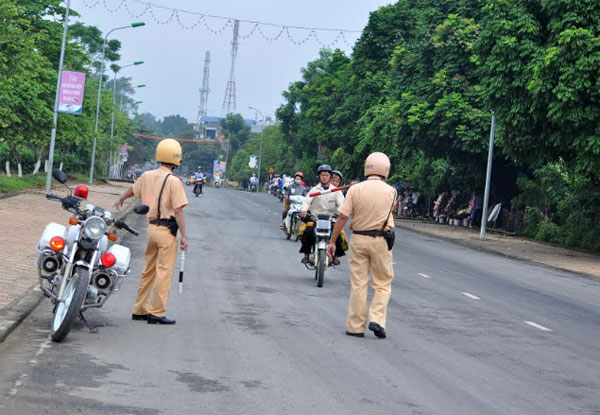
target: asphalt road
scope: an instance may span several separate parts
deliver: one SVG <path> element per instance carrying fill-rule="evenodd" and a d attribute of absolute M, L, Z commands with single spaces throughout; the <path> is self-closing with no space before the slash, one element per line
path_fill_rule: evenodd
<path fill-rule="evenodd" d="M 80 323 L 63 344 L 52 344 L 47 337 L 51 321 L 51 306 L 46 299 L 0 347 L 0 414 L 260 414 L 600 414 L 600 281 L 505 258 L 407 231 L 399 231 L 394 252 L 396 274 L 388 316 L 388 339 L 379 341 L 370 332 L 363 340 L 343 335 L 349 290 L 347 259 L 338 269 L 326 271 L 324 288 L 317 288 L 312 274 L 300 264 L 299 243 L 286 241 L 278 228 L 281 205 L 271 196 L 221 189 L 207 189 L 199 199 L 191 196 L 187 216 L 190 238 L 183 295 L 177 295 L 175 277 L 167 315 L 178 320 L 176 326 L 156 326 L 129 320 L 146 244 L 143 235 L 126 241 L 133 251 L 132 274 L 102 310 L 89 312 L 90 321 L 106 325 L 92 334 Z"/>

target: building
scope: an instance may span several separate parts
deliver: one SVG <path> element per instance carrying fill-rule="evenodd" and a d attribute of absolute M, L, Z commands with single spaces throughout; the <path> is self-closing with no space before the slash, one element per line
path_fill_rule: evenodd
<path fill-rule="evenodd" d="M 223 135 L 221 131 L 220 124 L 221 120 L 225 117 L 211 116 L 205 115 L 200 119 L 201 128 L 200 137 L 208 139 L 214 139 L 218 136 L 222 136 Z M 250 119 L 244 119 L 245 123 L 250 126 L 253 132 L 256 125 L 255 121 Z"/>

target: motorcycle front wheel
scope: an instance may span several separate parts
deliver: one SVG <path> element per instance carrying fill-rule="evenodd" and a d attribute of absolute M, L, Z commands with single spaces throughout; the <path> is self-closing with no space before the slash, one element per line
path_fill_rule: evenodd
<path fill-rule="evenodd" d="M 88 280 L 87 276 L 88 272 L 86 269 L 80 268 L 75 270 L 71 279 L 65 288 L 64 301 L 57 304 L 54 311 L 54 316 L 51 337 L 53 341 L 60 342 L 65 339 L 69 332 L 73 322 L 77 316 L 85 299 L 87 291 Z"/>
<path fill-rule="evenodd" d="M 316 273 L 317 287 L 322 287 L 323 285 L 325 267 L 326 255 L 326 251 L 322 249 L 321 248 L 318 252 L 317 264 L 315 272 Z"/>

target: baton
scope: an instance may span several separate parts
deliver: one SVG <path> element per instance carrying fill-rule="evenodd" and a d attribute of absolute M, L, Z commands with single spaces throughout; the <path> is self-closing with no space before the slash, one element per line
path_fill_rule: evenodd
<path fill-rule="evenodd" d="M 182 294 L 183 290 L 183 279 L 185 260 L 185 251 L 182 251 L 181 258 L 181 265 L 179 273 L 179 279 L 178 290 L 178 294 Z"/>
<path fill-rule="evenodd" d="M 353 184 L 352 184 L 344 186 L 335 188 L 334 188 L 322 191 L 316 192 L 309 194 L 309 197 L 315 197 L 331 193 L 339 191 L 342 191 L 350 188 Z"/>

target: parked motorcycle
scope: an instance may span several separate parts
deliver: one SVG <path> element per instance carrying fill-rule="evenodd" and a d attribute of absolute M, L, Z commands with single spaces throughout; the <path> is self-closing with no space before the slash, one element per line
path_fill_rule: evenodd
<path fill-rule="evenodd" d="M 315 217 L 314 215 L 307 216 L 307 227 L 305 232 L 315 232 L 315 243 L 312 248 L 309 257 L 309 262 L 305 265 L 307 269 L 315 271 L 315 279 L 317 282 L 317 287 L 322 287 L 324 280 L 324 273 L 327 268 L 334 264 L 327 255 L 326 250 L 331 237 L 333 227 L 332 223 L 336 223 L 337 215 L 320 214 Z"/>
<path fill-rule="evenodd" d="M 117 234 L 107 230 L 111 226 L 117 229 L 123 229 L 137 236 L 139 232 L 127 225 L 124 218 L 116 220 L 110 212 L 98 206 L 87 204 L 82 210 L 80 203 L 88 197 L 88 188 L 84 185 L 77 186 L 74 192 L 68 187 L 66 174 L 59 170 L 55 170 L 52 177 L 69 189 L 69 195 L 65 197 L 47 194 L 47 199 L 61 202 L 62 208 L 74 214 L 69 220 L 70 228 L 57 223 L 49 223 L 45 228 L 36 248 L 39 253 L 36 263 L 38 270 L 41 291 L 55 304 L 51 335 L 53 341 L 60 342 L 67 336 L 75 319 L 78 314 L 90 330 L 94 330 L 85 319 L 83 312 L 90 308 L 100 308 L 113 293 L 119 289 L 123 279 L 129 272 L 130 249 L 122 245 L 114 243 L 109 248 L 109 241 L 116 242 Z M 145 205 L 139 205 L 134 208 L 136 214 L 146 214 L 150 208 Z"/>
<path fill-rule="evenodd" d="M 297 195 L 289 196 L 289 200 L 290 206 L 288 211 L 286 217 L 283 222 L 283 230 L 288 240 L 294 237 L 294 241 L 297 241 L 299 236 L 299 231 L 302 221 L 300 215 L 302 204 L 304 200 L 304 196 Z"/>

